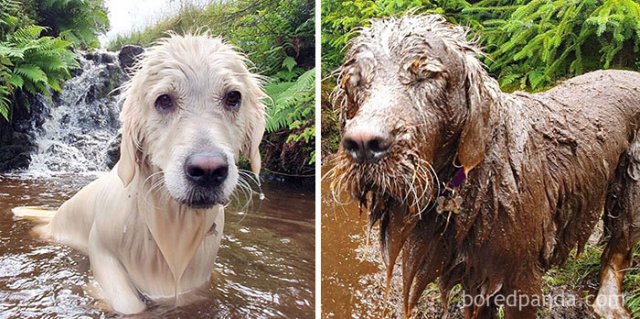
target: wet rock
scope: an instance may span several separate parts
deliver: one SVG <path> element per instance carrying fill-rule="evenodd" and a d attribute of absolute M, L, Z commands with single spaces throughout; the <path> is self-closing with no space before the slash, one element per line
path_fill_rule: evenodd
<path fill-rule="evenodd" d="M 98 64 L 107 64 L 112 63 L 116 60 L 112 53 L 108 52 L 102 52 L 96 51 L 98 52 L 94 52 L 86 53 L 84 54 L 84 58 Z"/>
<path fill-rule="evenodd" d="M 74 77 L 80 76 L 83 72 L 85 70 L 81 67 L 79 67 L 77 68 L 71 69 L 70 72 L 71 76 Z"/>
<path fill-rule="evenodd" d="M 39 94 L 28 96 L 12 105 L 12 121 L 8 122 L 4 118 L 0 118 L 0 172 L 26 168 L 30 162 L 30 153 L 37 149 L 35 141 L 36 137 L 35 131 L 41 128 L 45 120 L 49 115 L 49 99 Z"/>
<path fill-rule="evenodd" d="M 120 66 L 125 73 L 129 73 L 131 68 L 133 67 L 136 61 L 138 56 L 144 52 L 144 48 L 134 45 L 124 45 L 121 49 L 118 55 Z"/>
<path fill-rule="evenodd" d="M 28 168 L 30 161 L 30 154 L 33 150 L 35 146 L 29 145 L 9 145 L 0 147 L 0 171 L 11 171 L 9 170 Z"/>
<path fill-rule="evenodd" d="M 13 135 L 13 140 L 14 144 L 19 145 L 29 145 L 32 140 L 32 135 L 30 135 L 26 133 L 14 132 Z"/>
<path fill-rule="evenodd" d="M 105 64 L 111 64 L 115 62 L 115 56 L 111 53 L 102 53 L 100 59 L 100 63 Z"/>
<path fill-rule="evenodd" d="M 109 65 L 98 73 L 98 77 L 103 80 L 97 82 L 90 87 L 84 99 L 84 103 L 90 104 L 103 98 L 111 94 L 115 89 L 119 87 L 123 80 L 123 73 L 118 67 L 114 68 L 111 68 L 111 73 L 109 70 Z"/>

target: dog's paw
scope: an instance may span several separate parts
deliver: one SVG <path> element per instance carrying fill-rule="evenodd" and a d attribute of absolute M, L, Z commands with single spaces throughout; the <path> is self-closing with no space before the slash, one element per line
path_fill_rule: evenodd
<path fill-rule="evenodd" d="M 629 313 L 626 309 L 623 304 L 620 296 L 616 295 L 598 295 L 595 301 L 592 305 L 594 311 L 599 317 L 607 319 L 632 319 Z"/>
<path fill-rule="evenodd" d="M 112 303 L 113 310 L 121 314 L 128 315 L 137 314 L 144 311 L 146 309 L 146 305 L 141 301 L 137 299 L 133 300 L 124 298 L 116 298 L 116 300 L 113 300 L 113 305 Z"/>

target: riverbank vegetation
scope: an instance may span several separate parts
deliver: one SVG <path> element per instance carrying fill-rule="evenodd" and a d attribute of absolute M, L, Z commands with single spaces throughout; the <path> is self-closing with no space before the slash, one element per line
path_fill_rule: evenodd
<path fill-rule="evenodd" d="M 255 65 L 254 70 L 266 77 L 265 90 L 270 97 L 267 101 L 268 111 L 267 133 L 262 146 L 263 164 L 267 172 L 277 175 L 313 176 L 315 159 L 315 125 L 314 121 L 315 61 L 314 13 L 315 2 L 310 0 L 238 0 L 226 2 L 214 2 L 203 7 L 192 5 L 184 5 L 178 14 L 167 18 L 141 31 L 118 37 L 108 44 L 109 50 L 117 50 L 125 44 L 149 45 L 166 34 L 170 30 L 178 33 L 206 31 L 215 36 L 220 36 L 241 49 Z"/>

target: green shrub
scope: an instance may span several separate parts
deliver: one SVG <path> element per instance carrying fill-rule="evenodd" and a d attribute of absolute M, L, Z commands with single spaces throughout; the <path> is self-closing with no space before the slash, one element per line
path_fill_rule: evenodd
<path fill-rule="evenodd" d="M 322 33 L 323 53 L 323 74 L 328 74 L 339 65 L 343 57 L 342 49 L 353 35 L 352 30 L 365 25 L 370 18 L 401 14 L 408 11 L 420 13 L 441 13 L 453 22 L 470 26 L 478 37 L 487 55 L 485 62 L 493 73 L 497 75 L 502 86 L 507 89 L 539 90 L 552 84 L 558 80 L 596 69 L 618 68 L 639 69 L 638 50 L 640 43 L 640 3 L 632 0 L 573 0 L 565 1 L 543 0 L 483 0 L 470 5 L 467 1 L 425 0 L 379 0 L 375 1 L 355 0 L 345 1 L 325 0 L 323 8 Z"/>
<path fill-rule="evenodd" d="M 480 31 L 480 38 L 490 58 L 487 63 L 491 71 L 498 75 L 502 87 L 538 90 L 550 85 L 559 79 L 570 77 L 596 69 L 621 68 L 637 69 L 637 54 L 640 41 L 640 4 L 630 0 L 596 0 L 538 1 L 514 1 L 518 4 L 510 14 L 505 14 L 483 21 Z M 478 7 L 475 12 L 481 12 Z"/>
<path fill-rule="evenodd" d="M 322 64 L 323 74 L 327 74 L 337 68 L 342 61 L 345 47 L 349 40 L 355 35 L 354 31 L 361 27 L 366 26 L 369 19 L 400 15 L 407 12 L 422 13 L 433 13 L 444 14 L 455 21 L 455 14 L 470 6 L 465 0 L 443 0 L 439 1 L 433 0 L 350 0 L 346 1 L 334 0 L 322 0 L 322 7 Z"/>
<path fill-rule="evenodd" d="M 90 48 L 96 48 L 100 46 L 98 38 L 98 34 L 105 32 L 109 26 L 109 22 L 106 10 L 104 6 L 103 0 L 41 0 L 36 2 L 36 22 L 40 25 L 47 27 L 46 35 L 62 38 L 73 43 L 74 45 L 85 49 Z"/>
<path fill-rule="evenodd" d="M 485 0 L 477 1 L 451 0 L 350 0 L 346 1 L 323 0 L 322 15 L 322 75 L 331 90 L 336 83 L 332 73 L 342 62 L 345 47 L 357 28 L 367 25 L 368 19 L 402 14 L 409 11 L 417 13 L 441 13 L 451 22 L 468 26 L 472 29 L 472 35 L 477 36 L 486 54 L 484 61 L 493 76 L 497 77 L 503 89 L 508 91 L 517 90 L 538 91 L 553 85 L 559 80 L 572 77 L 592 70 L 613 68 L 639 70 L 640 66 L 638 51 L 640 44 L 640 3 L 632 0 L 570 0 L 566 1 L 548 0 Z M 335 136 L 325 136 L 330 141 L 336 140 Z M 323 105 L 331 102 L 323 100 Z M 336 151 L 332 148 L 326 151 Z"/>
<path fill-rule="evenodd" d="M 285 130 L 289 132 L 286 142 L 298 142 L 303 141 L 308 147 L 304 148 L 309 160 L 307 164 L 313 164 L 315 161 L 315 151 L 314 147 L 315 143 L 315 75 L 316 69 L 312 68 L 301 75 L 294 81 L 284 82 L 277 82 L 267 85 L 265 89 L 270 98 L 270 102 L 268 103 L 266 128 L 267 132 L 274 132 Z"/>

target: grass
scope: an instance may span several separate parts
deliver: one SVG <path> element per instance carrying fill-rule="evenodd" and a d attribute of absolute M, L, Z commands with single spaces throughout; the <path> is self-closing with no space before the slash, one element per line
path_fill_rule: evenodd
<path fill-rule="evenodd" d="M 135 31 L 129 34 L 119 35 L 108 43 L 107 48 L 112 51 L 119 50 L 123 45 L 130 44 L 134 44 L 142 46 L 148 46 L 158 39 L 166 35 L 167 30 L 172 30 L 178 33 L 183 33 L 189 31 L 196 31 L 202 28 L 208 29 L 215 35 L 222 35 L 223 26 L 225 21 L 222 12 L 229 11 L 232 7 L 231 2 L 222 2 L 208 4 L 204 9 L 194 5 L 184 5 L 177 14 L 173 16 L 169 16 L 153 25 L 145 28 L 140 31 Z"/>
<path fill-rule="evenodd" d="M 632 315 L 632 318 L 636 319 L 640 319 L 640 244 L 636 244 L 634 251 L 634 262 L 631 269 L 628 272 L 625 277 L 624 283 L 625 291 L 628 292 L 628 299 L 626 300 L 626 304 Z"/>
<path fill-rule="evenodd" d="M 580 299 L 575 307 L 564 309 L 552 309 L 544 307 L 539 308 L 538 318 L 573 318 L 580 317 L 591 318 L 592 312 L 586 303 L 594 301 L 599 285 L 600 257 L 603 249 L 602 245 L 587 244 L 583 253 L 579 256 L 570 257 L 563 266 L 557 266 L 546 272 L 543 278 L 543 294 L 552 297 L 562 294 L 573 295 Z M 624 291 L 626 295 L 626 305 L 634 319 L 640 319 L 640 267 L 636 266 L 640 263 L 640 243 L 634 249 L 634 266 L 628 270 L 624 282 Z M 431 283 L 423 294 L 421 301 L 418 305 L 419 313 L 426 314 L 433 314 L 434 303 L 438 307 L 439 294 L 436 283 Z M 461 300 L 461 292 L 460 287 L 455 287 L 449 302 L 450 318 L 457 319 L 462 318 L 459 307 Z M 504 318 L 504 308 L 499 308 L 498 313 L 498 318 Z M 398 301 L 390 303 L 394 306 Z"/>
<path fill-rule="evenodd" d="M 599 284 L 600 259 L 603 248 L 601 245 L 597 245 L 587 244 L 584 251 L 580 256 L 571 258 L 562 266 L 553 268 L 545 274 L 544 279 L 546 291 L 553 287 L 563 287 L 577 292 L 583 297 L 596 295 Z M 626 273 L 623 285 L 626 296 L 626 304 L 634 319 L 640 319 L 640 266 L 640 243 L 634 247 L 634 260 L 631 267 Z"/>

